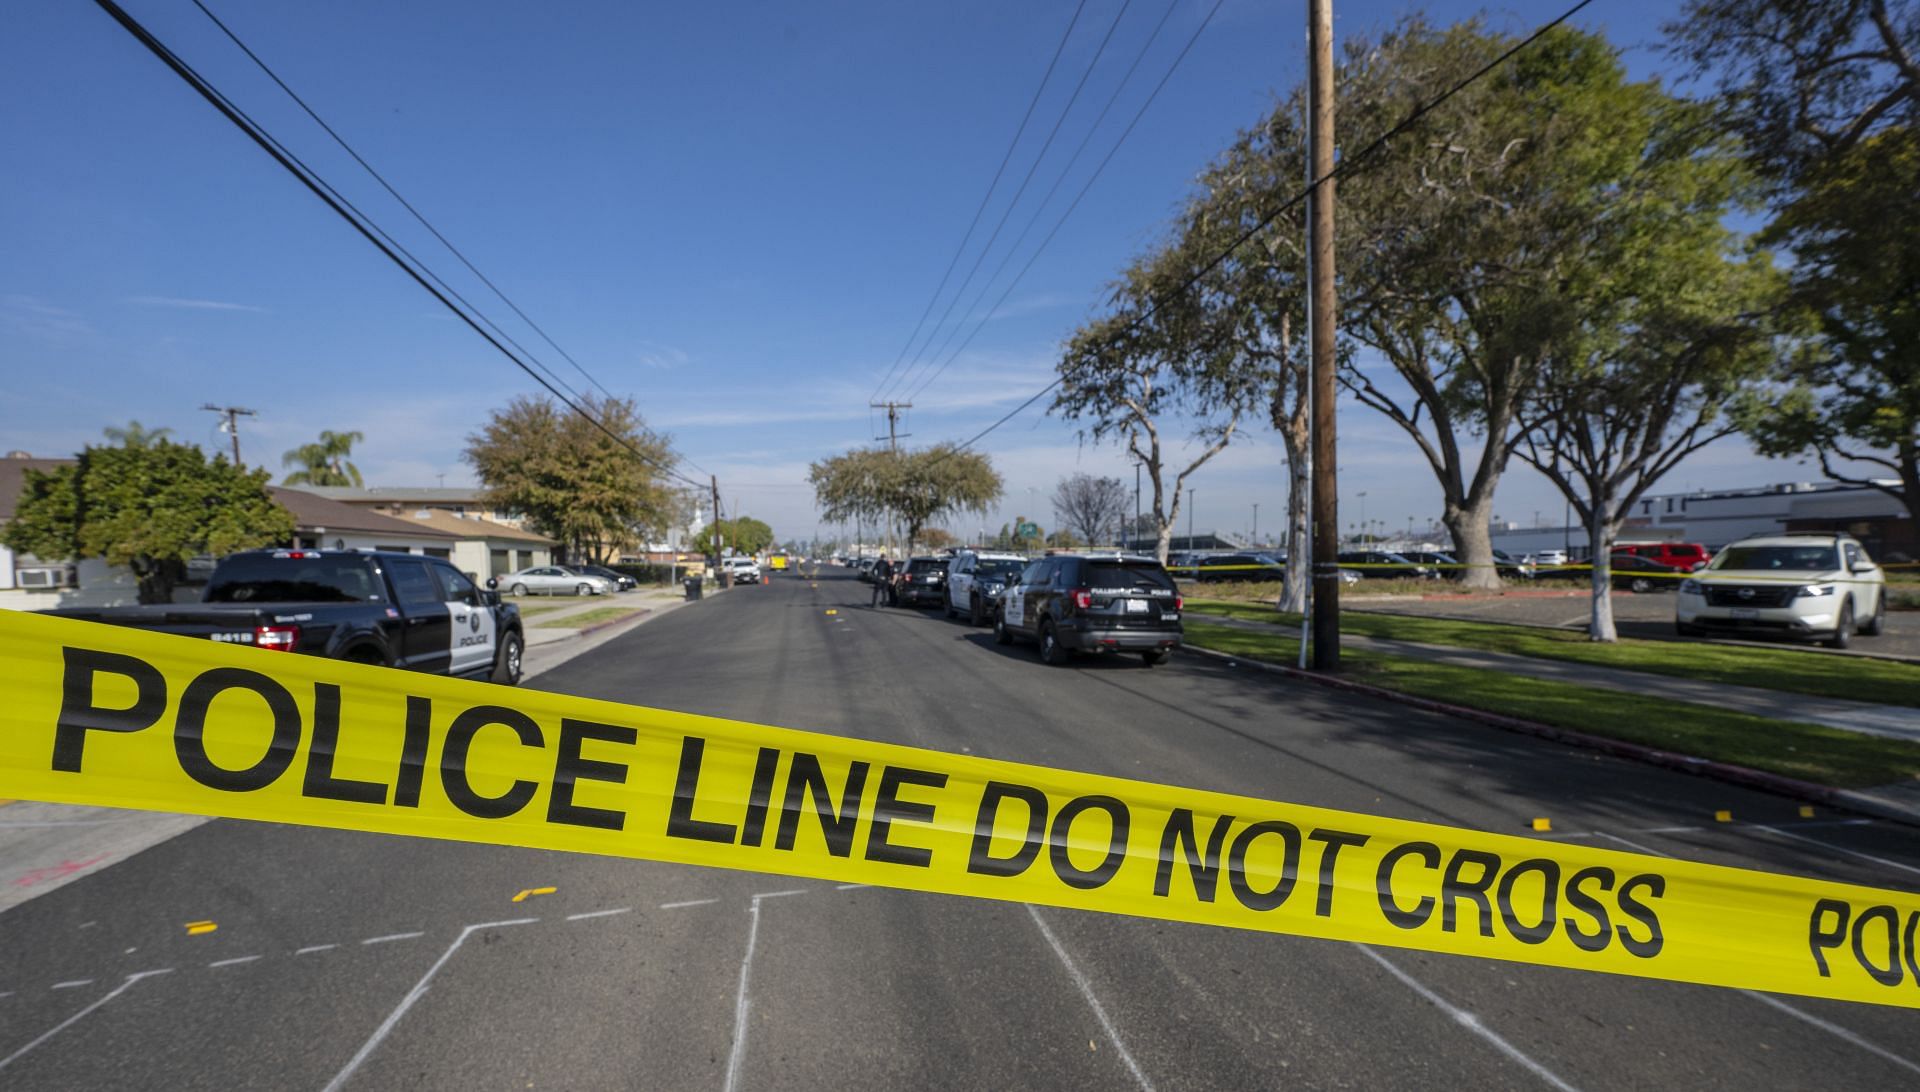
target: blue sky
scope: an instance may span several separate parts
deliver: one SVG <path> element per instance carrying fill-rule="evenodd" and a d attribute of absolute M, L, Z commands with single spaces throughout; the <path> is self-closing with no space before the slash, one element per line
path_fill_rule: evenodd
<path fill-rule="evenodd" d="M 699 4 L 205 1 L 602 384 L 628 395 L 745 511 L 796 537 L 816 529 L 806 464 L 884 433 L 866 402 L 914 329 L 1075 7 L 1071 2 Z M 327 428 L 367 433 L 355 459 L 372 483 L 471 482 L 458 451 L 488 410 L 536 387 L 376 253 L 90 3 L 14 0 L 0 48 L 0 139 L 10 165 L 0 176 L 0 448 L 63 455 L 133 417 L 198 442 L 222 442 L 204 401 L 259 409 L 242 428 L 248 461 L 269 460 Z M 1105 281 L 1160 234 L 1199 168 L 1301 75 L 1304 13 L 1299 1 L 1228 0 L 1064 228 L 963 354 L 913 399 L 910 444 L 966 438 L 1048 382 L 1057 346 L 1098 306 Z M 187 0 L 122 0 L 130 12 L 571 382 L 581 382 L 305 119 Z M 1438 492 L 1412 446 L 1368 410 L 1342 403 L 1343 520 L 1437 516 Z M 1007 501 L 986 526 L 1023 512 L 1050 521 L 1045 498 L 1057 478 L 1078 470 L 1133 477 L 1116 449 L 1083 447 L 1067 424 L 1034 410 L 982 442 L 1008 480 Z M 1276 529 L 1285 494 L 1277 442 L 1257 432 L 1197 474 L 1196 526 L 1246 530 L 1258 502 L 1263 530 Z M 1200 24 L 1211 0 L 1180 0 L 1140 67 L 987 302 L 992 303 Z M 1165 0 L 1133 0 L 998 245 L 1011 242 L 1166 9 Z M 1125 0 L 1090 0 L 973 244 L 980 245 Z M 1663 64 L 1649 46 L 1679 0 L 1601 0 L 1582 21 L 1607 30 L 1642 74 Z M 1735 440 L 1684 463 L 1667 485 L 1740 486 L 1806 476 L 1792 465 L 1764 465 Z M 1340 1 L 1338 34 L 1364 33 L 1414 9 L 1449 22 L 1477 5 Z M 1561 507 L 1550 485 L 1517 468 L 1500 490 L 1500 515 L 1525 522 Z M 1520 30 L 1552 13 L 1533 3 L 1494 11 L 1495 23 Z"/>

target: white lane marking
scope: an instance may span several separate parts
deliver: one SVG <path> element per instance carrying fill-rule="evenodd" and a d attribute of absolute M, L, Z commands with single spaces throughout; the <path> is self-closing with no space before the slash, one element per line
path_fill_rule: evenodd
<path fill-rule="evenodd" d="M 360 943 L 365 946 L 418 938 L 426 934 L 421 931 L 387 935 L 363 939 Z"/>
<path fill-rule="evenodd" d="M 750 925 L 737 988 L 733 1037 L 724 1084 L 724 1092 L 733 1092 L 737 1085 L 740 1068 L 744 1059 L 748 1014 L 750 1007 L 750 971 L 757 944 L 757 935 L 760 916 L 760 896 L 754 896 L 749 904 Z"/>
<path fill-rule="evenodd" d="M 1881 1058 L 1915 1073 L 1920 1073 L 1920 1064 L 1887 1050 L 1847 1029 L 1794 1007 L 1776 998 L 1754 991 L 1743 989 L 1739 991 L 1755 1000 L 1786 1013 Z"/>
<path fill-rule="evenodd" d="M 658 909 L 666 910 L 699 906 L 717 903 L 720 899 L 714 898 L 708 898 L 661 904 Z"/>
<path fill-rule="evenodd" d="M 848 890 L 866 888 L 873 885 L 859 883 L 846 883 L 836 885 L 836 890 Z"/>
<path fill-rule="evenodd" d="M 1520 1065 L 1549 1085 L 1564 1092 L 1577 1092 L 1574 1087 L 1482 1023 L 1476 1015 L 1452 1004 L 1365 944 L 1356 944 L 1356 948 L 1381 966 L 1424 999 L 1442 1011 L 1457 1023 L 1483 1038 L 1511 1060 Z"/>
<path fill-rule="evenodd" d="M 316 945 L 299 949 L 294 952 L 296 956 L 321 952 L 335 949 L 340 946 L 336 943 Z"/>
<path fill-rule="evenodd" d="M 324 1092 L 338 1092 L 385 1039 L 410 1008 L 424 995 L 431 980 L 475 931 L 537 923 L 539 918 L 524 918 L 476 924 L 465 926 L 456 938 L 348 1062 L 325 1086 Z"/>
<path fill-rule="evenodd" d="M 1 1070 L 102 1006 L 113 1000 L 140 980 L 170 972 L 171 968 L 136 973 L 129 976 L 117 987 L 0 1061 Z"/>
<path fill-rule="evenodd" d="M 1861 1049 L 1920 1074 L 1920 1065 L 1889 1051 L 1845 1028 L 1797 1008 L 1771 996 L 1747 989 L 1737 991 L 1754 1000 L 1786 1013 Z M 1609 833 L 1602 836 L 1648 854 L 1661 857 L 1672 856 Z"/>
<path fill-rule="evenodd" d="M 1065 968 L 1099 1023 L 1110 1043 L 1140 1087 L 1151 1092 L 1154 1086 L 1129 1052 L 1092 988 L 1090 982 L 1076 964 L 1034 906 L 1026 904 L 1027 911 L 1045 939 Z"/>
<path fill-rule="evenodd" d="M 1597 837 L 1613 841 L 1641 853 L 1664 858 L 1672 858 L 1673 855 L 1607 832 L 1595 832 Z"/>
<path fill-rule="evenodd" d="M 96 980 L 90 978 L 88 979 L 67 981 L 54 984 L 51 988 L 55 990 L 74 988 L 90 985 Z"/>
<path fill-rule="evenodd" d="M 631 912 L 631 906 L 612 909 L 590 912 L 575 913 L 567 916 L 564 920 L 571 921 L 580 921 L 617 915 Z"/>
<path fill-rule="evenodd" d="M 1774 827 L 1756 824 L 1756 829 L 1816 845 L 1825 849 L 1911 873 L 1920 874 L 1920 868 L 1911 865 L 1829 843 Z"/>
<path fill-rule="evenodd" d="M 791 889 L 765 893 L 759 893 L 752 896 L 753 899 L 774 898 L 801 895 L 808 893 L 807 889 Z"/>
<path fill-rule="evenodd" d="M 233 958 L 207 963 L 208 968 L 216 968 L 248 963 L 258 960 L 263 957 L 259 955 L 249 955 L 249 956 Z"/>

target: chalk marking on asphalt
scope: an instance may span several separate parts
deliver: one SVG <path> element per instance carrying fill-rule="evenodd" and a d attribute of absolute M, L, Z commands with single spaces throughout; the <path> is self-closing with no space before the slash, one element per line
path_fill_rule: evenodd
<path fill-rule="evenodd" d="M 137 982 L 149 977 L 170 973 L 171 968 L 137 973 L 128 976 L 120 985 L 0 1061 L 0 1070 L 4 1070 L 9 1065 L 126 991 Z"/>
<path fill-rule="evenodd" d="M 207 965 L 210 969 L 248 963 L 261 959 L 263 957 L 257 954 L 211 962 Z"/>
<path fill-rule="evenodd" d="M 1475 1014 L 1452 1004 L 1365 944 L 1355 944 L 1356 948 L 1381 966 L 1424 999 L 1438 1008 L 1457 1023 L 1483 1038 L 1511 1060 L 1525 1068 L 1549 1085 L 1564 1092 L 1578 1092 L 1574 1087 L 1490 1028 L 1484 1025 Z"/>
<path fill-rule="evenodd" d="M 765 893 L 757 893 L 751 897 L 756 900 L 766 898 L 772 898 L 802 895 L 809 892 L 805 889 L 791 889 Z"/>
<path fill-rule="evenodd" d="M 426 934 L 422 931 L 378 936 L 364 939 L 359 942 L 363 945 L 372 945 L 418 938 Z"/>
<path fill-rule="evenodd" d="M 54 984 L 51 988 L 57 990 L 81 987 L 90 985 L 96 980 L 89 977 L 89 979 L 67 981 Z"/>
<path fill-rule="evenodd" d="M 1755 1000 L 1786 1013 L 1883 1059 L 1915 1073 L 1920 1073 L 1920 1065 L 1880 1046 L 1843 1027 L 1801 1010 L 1769 995 L 1741 988 L 1740 992 Z"/>
<path fill-rule="evenodd" d="M 1803 1021 L 1852 1045 L 1914 1072 L 1920 1073 L 1920 1065 L 1888 1050 L 1841 1026 L 1804 1011 L 1774 997 L 1756 991 L 1741 988 L 1737 992 Z M 1671 855 L 1617 836 L 1603 833 L 1604 837 L 1649 855 L 1667 857 Z"/>
<path fill-rule="evenodd" d="M 750 925 L 736 993 L 735 1020 L 732 1041 L 724 1084 L 724 1092 L 734 1092 L 745 1053 L 747 1018 L 750 1007 L 750 971 L 757 944 L 761 896 L 752 896 L 749 909 Z"/>
<path fill-rule="evenodd" d="M 1066 970 L 1093 1013 L 1109 1041 L 1139 1086 L 1150 1092 L 1154 1086 L 1130 1053 L 1093 990 L 1091 984 L 1033 905 L 1026 903 L 1026 909 L 1043 936 Z"/>
<path fill-rule="evenodd" d="M 468 937 L 476 931 L 537 923 L 539 918 L 522 918 L 476 924 L 465 926 L 456 938 L 340 1071 L 325 1085 L 324 1092 L 335 1092 L 344 1086 L 391 1032 L 408 1010 L 424 995 L 431 980 L 462 946 Z"/>
<path fill-rule="evenodd" d="M 1774 827 L 1763 825 L 1756 825 L 1756 829 L 1816 845 L 1822 848 L 1911 873 L 1920 874 L 1920 867 L 1915 866 L 1829 843 Z"/>
<path fill-rule="evenodd" d="M 566 916 L 565 921 L 579 921 L 612 916 L 631 912 L 631 907 L 618 908 L 589 912 L 576 913 Z"/>
<path fill-rule="evenodd" d="M 706 898 L 661 904 L 658 908 L 663 910 L 683 908 L 713 904 L 718 902 L 718 898 Z"/>
<path fill-rule="evenodd" d="M 336 949 L 340 946 L 336 943 L 329 943 L 301 948 L 293 952 L 296 956 L 321 952 Z"/>

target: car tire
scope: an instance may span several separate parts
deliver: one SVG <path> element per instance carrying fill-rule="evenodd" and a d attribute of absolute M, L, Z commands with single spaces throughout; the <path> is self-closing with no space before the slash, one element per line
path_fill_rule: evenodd
<path fill-rule="evenodd" d="M 1861 624 L 1858 631 L 1861 636 L 1879 637 L 1884 632 L 1886 612 L 1886 604 L 1884 588 L 1882 589 L 1873 615 L 1865 622 Z"/>
<path fill-rule="evenodd" d="M 985 612 L 979 595 L 974 595 L 970 597 L 969 610 L 969 621 L 972 626 L 979 627 L 985 624 Z"/>
<path fill-rule="evenodd" d="M 1679 636 L 1686 637 L 1700 637 L 1705 635 L 1705 630 L 1698 626 L 1681 623 L 1676 623 L 1676 631 Z"/>
<path fill-rule="evenodd" d="M 527 587 L 522 583 L 515 583 L 510 587 L 509 594 L 514 597 L 523 597 L 527 595 L 528 591 Z"/>
<path fill-rule="evenodd" d="M 1629 581 L 1628 590 L 1636 594 L 1643 594 L 1651 592 L 1654 586 L 1652 581 L 1645 577 L 1634 577 Z"/>
<path fill-rule="evenodd" d="M 1058 641 L 1054 624 L 1050 620 L 1042 622 L 1039 632 L 1038 651 L 1041 660 L 1049 666 L 1064 666 L 1071 659 L 1071 652 Z"/>
<path fill-rule="evenodd" d="M 1828 648 L 1843 650 L 1849 647 L 1856 628 L 1854 609 L 1851 596 L 1843 604 L 1835 632 L 1823 642 Z"/>
<path fill-rule="evenodd" d="M 1163 649 L 1141 652 L 1141 658 L 1146 667 L 1150 668 L 1164 665 L 1171 660 L 1171 650 Z"/>
<path fill-rule="evenodd" d="M 524 642 L 519 633 L 508 632 L 502 640 L 496 656 L 496 662 L 492 676 L 492 682 L 504 685 L 519 685 L 523 670 Z"/>
<path fill-rule="evenodd" d="M 1013 641 L 1013 635 L 1007 627 L 1003 618 L 995 621 L 993 628 L 995 643 L 1002 646 L 1011 645 Z"/>
<path fill-rule="evenodd" d="M 575 589 L 575 594 L 582 597 L 597 594 L 595 590 L 590 584 L 584 583 L 579 583 Z"/>

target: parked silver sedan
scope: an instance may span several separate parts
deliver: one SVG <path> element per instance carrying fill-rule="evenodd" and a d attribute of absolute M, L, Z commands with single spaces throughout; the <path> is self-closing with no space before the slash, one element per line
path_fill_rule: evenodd
<path fill-rule="evenodd" d="M 510 596 L 522 596 L 530 594 L 557 594 L 592 595 L 609 594 L 616 590 L 613 582 L 602 577 L 575 571 L 559 564 L 533 567 L 496 577 L 492 582 L 492 586 Z"/>

